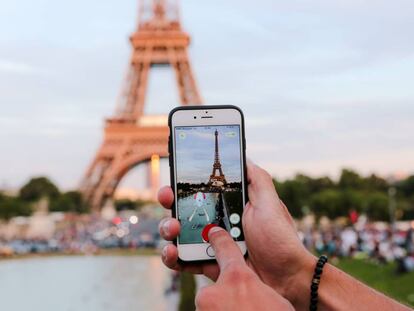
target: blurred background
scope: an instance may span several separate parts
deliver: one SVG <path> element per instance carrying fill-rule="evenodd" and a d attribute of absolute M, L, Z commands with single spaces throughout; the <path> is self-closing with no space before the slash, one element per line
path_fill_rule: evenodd
<path fill-rule="evenodd" d="M 247 156 L 274 175 L 275 187 L 296 220 L 299 233 L 305 245 L 314 253 L 327 253 L 336 265 L 375 288 L 414 307 L 414 169 L 414 19 L 414 4 L 409 0 L 385 1 L 225 1 L 87 1 L 1 1 L 0 23 L 0 307 L 12 310 L 193 310 L 193 294 L 204 280 L 184 274 L 173 274 L 162 266 L 158 250 L 164 245 L 157 232 L 158 221 L 168 214 L 155 201 L 156 189 L 169 182 L 166 116 L 173 107 L 182 104 L 235 104 L 243 109 L 246 119 Z"/>

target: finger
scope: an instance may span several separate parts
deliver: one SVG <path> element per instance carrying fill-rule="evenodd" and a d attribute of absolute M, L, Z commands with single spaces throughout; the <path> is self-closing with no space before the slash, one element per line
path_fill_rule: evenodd
<path fill-rule="evenodd" d="M 162 219 L 159 224 L 159 232 L 163 239 L 170 241 L 174 240 L 179 234 L 180 230 L 180 224 L 178 220 L 174 218 L 168 217 L 163 219 Z"/>
<path fill-rule="evenodd" d="M 163 207 L 167 209 L 171 209 L 174 201 L 174 195 L 172 190 L 171 187 L 167 186 L 163 186 L 158 192 L 158 200 Z"/>
<path fill-rule="evenodd" d="M 180 264 L 178 261 L 178 250 L 176 246 L 172 244 L 168 244 L 163 248 L 162 253 L 162 260 L 165 266 L 173 270 L 179 271 L 183 271 L 188 272 L 194 274 L 202 274 L 214 281 L 216 281 L 219 275 L 219 266 L 215 263 L 210 263 L 199 265 L 201 264 L 192 265 L 194 264 Z"/>
<path fill-rule="evenodd" d="M 230 236 L 223 228 L 219 227 L 214 227 L 209 231 L 208 238 L 209 236 L 209 241 L 215 252 L 215 256 L 221 272 L 225 271 L 230 264 L 245 264 L 244 258 L 239 247 Z"/>
<path fill-rule="evenodd" d="M 166 266 L 171 269 L 176 270 L 180 270 L 180 268 L 177 262 L 178 260 L 178 251 L 176 246 L 172 244 L 168 244 L 163 248 L 162 253 L 162 260 L 165 266 Z"/>

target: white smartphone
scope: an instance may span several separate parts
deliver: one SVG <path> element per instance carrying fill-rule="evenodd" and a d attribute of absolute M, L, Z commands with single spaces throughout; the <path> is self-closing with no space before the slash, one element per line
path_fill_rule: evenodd
<path fill-rule="evenodd" d="M 244 120 L 242 111 L 237 106 L 221 105 L 219 106 L 189 106 L 177 107 L 170 112 L 168 122 L 170 130 L 169 145 L 169 154 L 171 185 L 175 195 L 173 214 L 180 222 L 181 226 L 180 234 L 174 242 L 178 249 L 179 260 L 186 262 L 192 261 L 215 260 L 215 253 L 208 241 L 208 230 L 214 226 L 219 226 L 227 230 L 240 248 L 243 255 L 247 252 L 242 226 L 242 218 L 243 210 L 248 199 L 247 195 Z"/>

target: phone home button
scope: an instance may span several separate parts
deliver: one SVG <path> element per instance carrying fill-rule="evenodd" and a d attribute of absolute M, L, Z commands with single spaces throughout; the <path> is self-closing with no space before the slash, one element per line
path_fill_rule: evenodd
<path fill-rule="evenodd" d="M 215 253 L 213 248 L 211 247 L 213 246 L 208 246 L 206 250 L 207 255 L 210 257 L 215 257 Z"/>

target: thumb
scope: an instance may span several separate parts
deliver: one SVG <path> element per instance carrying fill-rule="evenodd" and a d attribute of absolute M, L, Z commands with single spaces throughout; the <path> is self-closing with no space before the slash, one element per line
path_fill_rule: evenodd
<path fill-rule="evenodd" d="M 258 209 L 262 208 L 266 208 L 269 204 L 256 204 L 254 203 L 269 202 L 279 202 L 279 198 L 275 189 L 271 175 L 266 171 L 250 161 L 247 162 L 248 186 L 248 191 L 249 201 Z"/>

